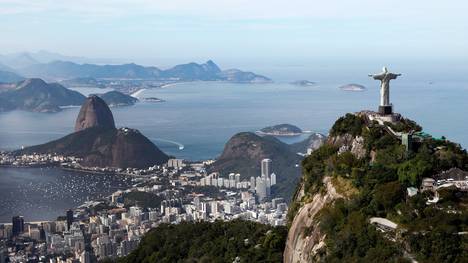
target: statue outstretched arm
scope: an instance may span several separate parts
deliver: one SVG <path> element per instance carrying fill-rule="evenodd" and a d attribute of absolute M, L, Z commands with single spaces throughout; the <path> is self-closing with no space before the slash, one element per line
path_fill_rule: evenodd
<path fill-rule="evenodd" d="M 401 74 L 399 74 L 391 73 L 390 75 L 390 79 L 395 79 L 399 76 L 401 76 Z"/>
<path fill-rule="evenodd" d="M 373 78 L 374 79 L 378 80 L 382 80 L 384 76 L 384 74 L 382 73 L 378 74 L 369 74 L 368 76 Z"/>

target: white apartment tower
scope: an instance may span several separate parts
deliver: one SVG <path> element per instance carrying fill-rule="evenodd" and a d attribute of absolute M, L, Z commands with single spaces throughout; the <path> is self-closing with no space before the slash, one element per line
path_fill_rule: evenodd
<path fill-rule="evenodd" d="M 275 180 L 277 180 L 276 175 L 275 173 L 271 173 L 270 178 L 270 180 L 271 186 L 275 185 L 277 181 Z"/>

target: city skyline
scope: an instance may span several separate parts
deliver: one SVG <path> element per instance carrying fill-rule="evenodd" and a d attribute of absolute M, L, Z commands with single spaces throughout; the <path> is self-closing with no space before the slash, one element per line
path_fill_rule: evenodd
<path fill-rule="evenodd" d="M 58 1 L 0 0 L 0 223 L 0 262 L 92 263 L 97 262 L 285 262 L 464 262 L 468 257 L 468 123 L 464 118 L 468 113 L 468 50 L 468 1 L 415 0 L 352 1 L 212 0 L 92 0 Z"/>

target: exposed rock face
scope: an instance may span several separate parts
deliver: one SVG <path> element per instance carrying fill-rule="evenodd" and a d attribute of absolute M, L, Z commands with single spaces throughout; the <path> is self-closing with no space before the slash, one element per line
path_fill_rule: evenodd
<path fill-rule="evenodd" d="M 315 150 L 319 148 L 321 146 L 326 142 L 327 138 L 325 135 L 318 133 L 313 133 L 306 139 L 300 142 L 295 143 L 290 145 L 290 147 L 294 152 L 299 153 L 306 153 L 308 149 Z"/>
<path fill-rule="evenodd" d="M 83 166 L 92 167 L 146 168 L 155 165 L 162 164 L 168 160 L 168 156 L 162 152 L 159 148 L 137 130 L 127 128 L 115 129 L 110 129 L 97 126 L 76 132 L 54 141 L 49 142 L 45 144 L 29 147 L 18 152 L 19 154 L 40 153 L 56 153 L 67 156 L 74 156 L 84 159 L 81 163 Z"/>
<path fill-rule="evenodd" d="M 323 182 L 326 186 L 326 191 L 324 194 L 318 193 L 314 195 L 312 201 L 302 206 L 296 214 L 289 230 L 283 260 L 286 263 L 309 262 L 319 261 L 316 259 L 318 251 L 325 246 L 325 235 L 320 231 L 319 222 L 316 216 L 320 210 L 328 204 L 339 198 L 343 197 L 336 192 L 330 177 L 324 177 Z M 303 195 L 301 190 L 295 200 L 299 202 Z"/>
<path fill-rule="evenodd" d="M 362 136 L 358 136 L 354 137 L 350 134 L 343 134 L 345 135 L 336 136 L 332 136 L 328 138 L 328 143 L 340 147 L 339 152 L 341 152 L 350 151 L 356 158 L 360 159 L 365 157 L 366 155 L 366 151 L 364 143 L 364 139 Z"/>
<path fill-rule="evenodd" d="M 77 132 L 88 128 L 95 127 L 101 127 L 111 129 L 115 129 L 115 125 L 114 120 L 112 113 L 106 103 L 102 99 L 94 95 L 87 98 L 87 99 L 81 108 L 75 124 L 75 132 Z"/>
<path fill-rule="evenodd" d="M 40 145 L 25 148 L 16 152 L 16 154 L 47 153 L 54 153 L 66 156 L 74 156 L 84 159 L 80 164 L 86 167 L 146 168 L 155 165 L 160 165 L 168 160 L 168 156 L 137 130 L 133 129 L 125 128 L 116 129 L 111 111 L 104 101 L 100 98 L 96 96 L 90 96 L 83 105 L 77 118 L 75 132 L 57 140 Z"/>
<path fill-rule="evenodd" d="M 83 160 L 82 165 L 87 166 L 107 167 L 105 166 L 125 168 L 129 167 L 140 168 L 146 168 L 155 165 L 162 164 L 168 160 L 168 156 L 165 154 L 148 139 L 137 130 L 126 128 L 114 129 L 106 131 L 99 131 L 97 136 L 88 136 L 96 129 L 103 129 L 101 128 L 93 128 L 82 131 L 80 137 L 87 136 L 90 140 L 86 145 L 87 149 L 83 152 L 82 148 L 71 148 L 67 150 L 74 150 L 71 155 L 78 155 L 83 156 Z"/>

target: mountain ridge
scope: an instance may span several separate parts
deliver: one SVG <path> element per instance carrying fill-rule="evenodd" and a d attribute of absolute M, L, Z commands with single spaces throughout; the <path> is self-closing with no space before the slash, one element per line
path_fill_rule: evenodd
<path fill-rule="evenodd" d="M 68 61 L 54 61 L 46 63 L 40 63 L 27 66 L 17 70 L 25 76 L 35 77 L 59 79 L 59 80 L 76 78 L 121 78 L 136 79 L 186 81 L 202 80 L 207 81 L 219 80 L 244 83 L 245 82 L 271 82 L 270 78 L 250 72 L 246 72 L 236 69 L 222 71 L 212 60 L 208 60 L 206 63 L 200 64 L 194 62 L 177 65 L 168 69 L 163 70 L 153 66 L 146 67 L 133 63 L 107 65 L 85 64 L 80 64 Z"/>
<path fill-rule="evenodd" d="M 66 156 L 74 156 L 82 159 L 80 165 L 87 167 L 106 167 L 129 168 L 147 168 L 154 165 L 159 165 L 167 161 L 169 157 L 164 153 L 152 142 L 137 130 L 128 128 L 116 128 L 111 110 L 103 100 L 96 96 L 90 96 L 83 104 L 76 120 L 75 132 L 58 139 L 42 144 L 28 147 L 14 152 L 15 155 L 40 153 L 45 154 L 58 154 Z"/>
<path fill-rule="evenodd" d="M 260 136 L 252 132 L 241 132 L 232 136 L 226 143 L 222 153 L 208 169 L 209 172 L 219 172 L 226 175 L 232 172 L 241 174 L 241 179 L 248 179 L 252 176 L 255 177 L 260 175 L 260 161 L 267 158 L 272 160 L 272 170 L 277 176 L 277 184 L 272 189 L 273 196 L 277 196 L 284 197 L 287 201 L 291 198 L 293 191 L 299 180 L 300 174 L 300 169 L 298 166 L 303 157 L 297 154 L 296 150 L 307 144 L 305 143 L 300 146 L 293 146 L 285 143 L 272 136 Z M 301 152 L 307 151 L 302 148 Z"/>
<path fill-rule="evenodd" d="M 15 109 L 38 112 L 56 112 L 61 111 L 61 106 L 75 106 L 80 105 L 85 101 L 85 96 L 76 91 L 70 90 L 57 83 L 47 83 L 41 79 L 37 78 L 31 78 L 17 83 L 14 88 L 1 93 L 0 96 L 4 101 L 8 101 L 13 107 L 9 109 L 11 110 Z"/>
<path fill-rule="evenodd" d="M 467 230 L 466 222 L 468 198 L 463 189 L 455 186 L 449 187 L 440 187 L 435 183 L 426 191 L 423 183 L 426 178 L 437 178 L 438 174 L 448 174 L 455 167 L 464 170 L 468 170 L 468 154 L 461 146 L 442 138 L 436 138 L 421 132 L 422 128 L 413 121 L 404 118 L 396 114 L 394 121 L 380 123 L 372 119 L 374 113 L 367 111 L 341 116 L 331 128 L 327 142 L 302 161 L 302 176 L 296 190 L 288 212 L 289 231 L 283 258 L 284 263 L 309 262 L 404 262 L 414 260 L 421 262 L 462 262 L 467 256 L 465 248 L 468 241 L 466 235 L 459 235 Z"/>

